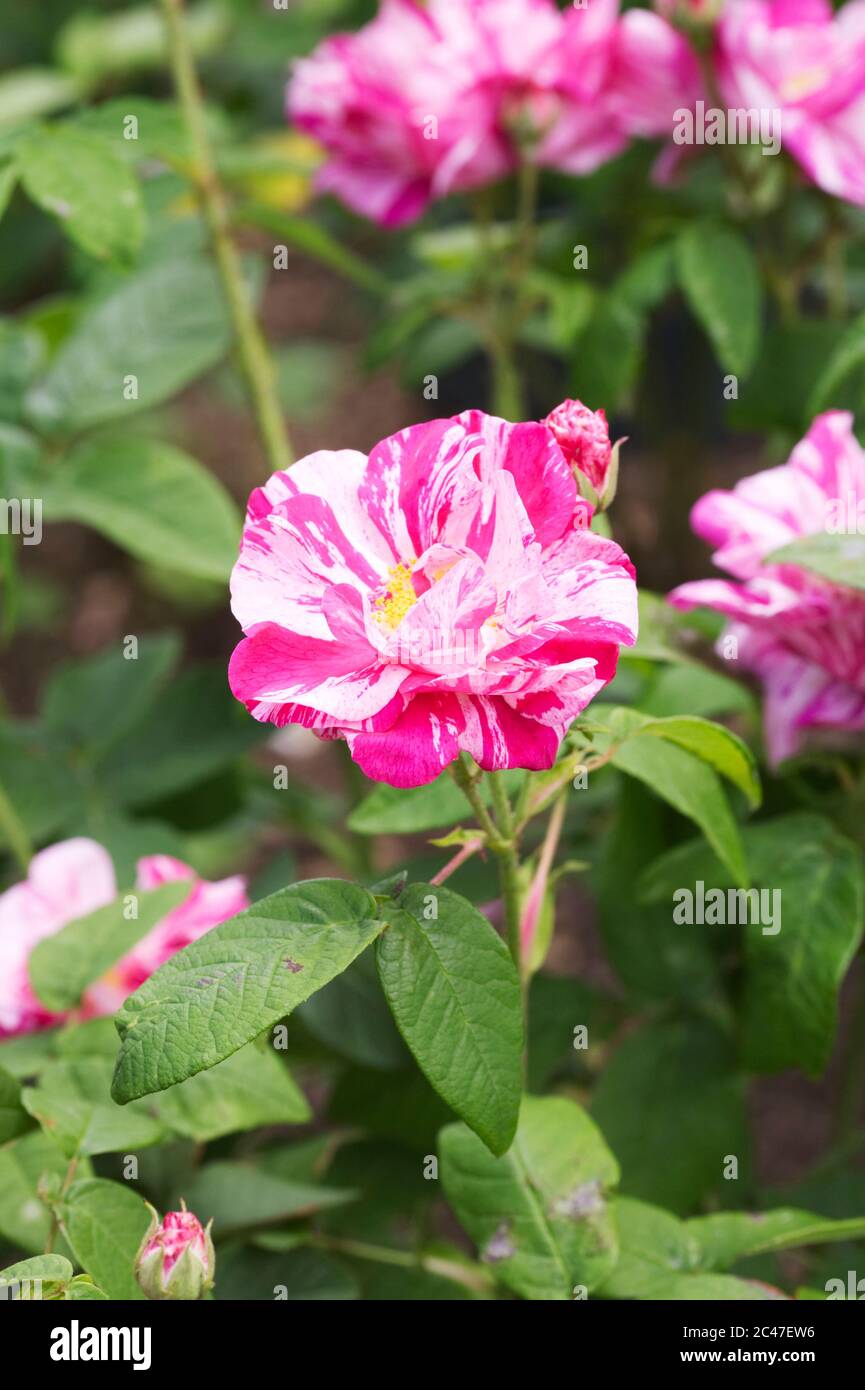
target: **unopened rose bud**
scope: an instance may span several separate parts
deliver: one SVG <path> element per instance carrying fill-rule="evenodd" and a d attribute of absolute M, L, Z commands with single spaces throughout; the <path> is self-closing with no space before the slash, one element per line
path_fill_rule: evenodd
<path fill-rule="evenodd" d="M 210 1223 L 205 1230 L 195 1215 L 186 1210 L 184 1203 L 181 1211 L 167 1213 L 160 1223 L 157 1211 L 151 1207 L 151 1225 L 142 1243 L 135 1261 L 135 1275 L 140 1287 L 149 1300 L 197 1301 L 214 1285 L 215 1253 L 210 1234 Z"/>
<path fill-rule="evenodd" d="M 554 435 L 568 464 L 576 471 L 578 486 L 584 478 L 590 486 L 590 501 L 598 501 L 604 509 L 612 502 L 614 493 L 617 453 L 611 444 L 608 424 L 604 410 L 593 411 L 579 401 L 568 399 L 553 410 L 543 422 Z"/>

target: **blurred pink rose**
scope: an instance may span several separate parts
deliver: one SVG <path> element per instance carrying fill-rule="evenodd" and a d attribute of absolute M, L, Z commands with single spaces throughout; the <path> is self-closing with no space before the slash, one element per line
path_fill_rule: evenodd
<path fill-rule="evenodd" d="M 579 401 L 568 399 L 551 412 L 543 422 L 553 433 L 561 448 L 567 463 L 582 472 L 599 495 L 603 492 L 612 459 L 612 448 L 605 410 L 593 411 Z"/>
<path fill-rule="evenodd" d="M 369 457 L 353 451 L 314 453 L 252 493 L 232 585 L 232 608 L 245 633 L 230 662 L 230 687 L 257 720 L 301 724 L 326 737 L 344 737 L 367 776 L 399 787 L 426 784 L 466 749 L 484 769 L 550 767 L 567 727 L 615 674 L 620 643 L 633 644 L 637 628 L 636 591 L 631 564 L 618 546 L 587 529 L 592 508 L 578 496 L 573 475 L 552 433 L 541 424 L 516 424 L 474 411 L 408 428 L 375 446 Z"/>
<path fill-rule="evenodd" d="M 716 62 L 721 93 L 728 106 L 780 111 L 782 146 L 795 158 L 813 182 L 830 194 L 865 206 L 865 0 L 853 0 L 834 13 L 828 0 L 728 0 L 719 25 Z"/>
<path fill-rule="evenodd" d="M 775 764 L 799 751 L 809 729 L 865 731 L 865 593 L 835 585 L 796 566 L 764 563 L 767 555 L 799 537 L 836 528 L 847 514 L 855 517 L 865 498 L 865 454 L 852 433 L 852 415 L 836 411 L 819 415 L 786 464 L 739 481 L 732 491 L 711 491 L 696 504 L 692 514 L 693 529 L 716 547 L 714 561 L 740 581 L 708 580 L 681 585 L 669 598 L 681 610 L 704 604 L 734 619 L 724 635 L 738 639 L 738 659 L 765 687 L 765 731 L 770 758 Z"/>
<path fill-rule="evenodd" d="M 705 91 L 697 58 L 688 40 L 660 15 L 648 10 L 634 8 L 623 15 L 617 28 L 612 83 L 616 120 L 628 135 L 672 139 L 677 111 L 692 108 Z"/>
<path fill-rule="evenodd" d="M 26 879 L 0 895 L 0 1037 L 25 1033 L 63 1021 L 40 1003 L 30 984 L 28 968 L 29 955 L 39 941 L 58 932 L 67 923 L 113 901 L 118 892 L 112 860 L 104 848 L 90 839 L 76 838 L 55 845 L 33 856 Z M 141 892 L 178 879 L 189 879 L 191 893 L 105 975 L 88 989 L 83 1002 L 83 1016 L 110 1014 L 167 958 L 212 927 L 248 906 L 244 882 L 239 876 L 215 883 L 203 882 L 187 865 L 167 856 L 152 856 L 139 860 L 137 886 Z"/>
<path fill-rule="evenodd" d="M 558 9 L 552 0 L 428 0 L 384 0 L 375 19 L 357 32 L 331 37 L 295 68 L 288 95 L 288 111 L 295 124 L 323 144 L 328 154 L 317 187 L 335 194 L 356 211 L 390 227 L 416 219 L 432 199 L 481 186 L 514 171 L 522 160 L 580 175 L 590 172 L 623 150 L 631 134 L 671 134 L 673 109 L 693 97 L 694 62 L 686 41 L 657 15 L 631 12 L 619 21 L 617 0 L 593 0 L 583 8 Z"/>

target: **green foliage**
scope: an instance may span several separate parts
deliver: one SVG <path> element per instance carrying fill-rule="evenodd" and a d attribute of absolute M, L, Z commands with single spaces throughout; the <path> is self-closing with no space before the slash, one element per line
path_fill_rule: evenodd
<path fill-rule="evenodd" d="M 760 768 L 761 691 L 707 657 L 721 617 L 675 611 L 660 592 L 699 563 L 685 548 L 686 512 L 700 492 L 785 457 L 819 410 L 851 409 L 860 428 L 865 400 L 865 272 L 859 214 L 748 147 L 698 152 L 671 188 L 649 178 L 656 151 L 643 140 L 579 181 L 550 169 L 437 201 L 417 224 L 386 232 L 312 192 L 323 152 L 284 121 L 285 72 L 327 34 L 363 23 L 372 7 L 355 0 L 294 0 L 290 24 L 271 7 L 198 0 L 181 17 L 205 96 L 190 120 L 188 89 L 172 96 L 168 28 L 153 4 L 90 11 L 31 5 L 5 27 L 0 117 L 0 499 L 41 499 L 47 544 L 31 552 L 0 515 L 0 641 L 9 675 L 0 694 L 0 895 L 22 878 L 32 854 L 75 835 L 97 839 L 115 864 L 117 898 L 83 917 L 61 923 L 62 902 L 39 905 L 24 976 L 13 951 L 2 959 L 12 992 L 29 990 L 54 1024 L 7 1038 L 5 979 L 0 993 L 0 1293 L 65 1301 L 141 1299 L 132 1266 L 153 1206 L 214 1221 L 217 1300 L 546 1300 L 753 1301 L 822 1297 L 829 1277 L 856 1266 L 865 1243 L 858 976 L 864 923 L 861 738 L 814 742 L 781 769 Z M 565 394 L 607 411 L 614 440 L 625 435 L 619 499 L 593 526 L 632 549 L 641 576 L 639 641 L 623 652 L 617 682 L 568 730 L 554 768 L 488 778 L 466 763 L 468 797 L 447 771 L 426 787 L 374 785 L 306 730 L 258 725 L 228 692 L 225 666 L 237 632 L 226 603 L 246 495 L 292 452 L 273 443 L 284 416 L 299 454 L 331 443 L 358 449 L 413 420 L 479 407 L 522 420 L 541 419 Z M 173 953 L 110 1018 L 91 1018 L 95 985 L 180 906 L 196 912 L 192 879 L 139 891 L 141 857 L 165 854 L 212 882 L 242 874 L 254 905 Z M 822 1107 L 835 1106 L 832 1141 L 791 1186 L 756 1186 L 750 1155 L 775 1160 L 759 1078 L 796 1069 L 813 1081 L 798 1109 L 789 1075 L 771 1083 L 788 1125 L 824 1134 Z M 865 588 L 865 541 L 841 516 L 766 557 L 859 595 Z M 678 920 L 678 896 L 699 891 L 723 903 L 723 920 Z M 0 903 L 0 948 L 24 918 L 15 892 Z M 541 905 L 537 923 L 525 910 L 533 882 Z M 265 333 L 246 320 L 262 299 Z"/>
<path fill-rule="evenodd" d="M 724 370 L 747 377 L 753 365 L 759 346 L 762 311 L 762 292 L 760 275 L 754 255 L 746 239 L 739 233 L 720 225 L 693 223 L 682 233 L 677 250 L 677 264 L 680 283 L 693 311 L 708 335 Z"/>
<path fill-rule="evenodd" d="M 449 1126 L 440 1135 L 442 1179 L 447 1195 L 485 1262 L 494 1268 L 497 1279 L 514 1292 L 531 1299 L 564 1300 L 573 1297 L 576 1284 L 593 1291 L 615 1265 L 618 1242 L 609 1196 L 618 1179 L 618 1165 L 589 1117 L 576 1104 L 562 1099 L 525 1097 L 516 1138 L 505 1156 L 494 1158 L 465 1125 Z"/>
<path fill-rule="evenodd" d="M 100 259 L 131 260 L 140 247 L 144 234 L 144 211 L 138 182 L 104 139 L 63 125 L 43 128 L 25 140 L 16 152 L 22 185 L 37 204 L 57 219 L 73 241 L 85 251 Z"/>
<path fill-rule="evenodd" d="M 220 484 L 195 459 L 164 443 L 143 439 L 101 437 L 99 441 L 74 451 L 45 490 L 45 505 L 54 521 L 79 521 L 93 527 L 137 558 L 159 564 L 168 564 L 173 571 L 225 583 L 236 559 L 240 528 L 238 512 Z M 117 469 L 118 456 L 124 460 L 124 468 Z"/>
<path fill-rule="evenodd" d="M 377 937 L 385 923 L 376 919 L 374 898 L 362 888 L 334 880 L 314 880 L 282 890 L 213 930 L 201 940 L 167 961 L 127 1002 L 116 1018 L 122 1043 L 112 1093 L 121 1103 L 163 1089 L 218 1063 L 269 1028 L 345 968 Z"/>
<path fill-rule="evenodd" d="M 523 1030 L 519 983 L 515 966 L 503 942 L 487 920 L 463 898 L 445 888 L 415 883 L 400 896 L 398 910 L 386 908 L 387 928 L 378 941 L 377 958 L 382 986 L 401 1032 L 430 1083 L 498 1156 L 508 1150 L 516 1129 L 520 1103 Z"/>

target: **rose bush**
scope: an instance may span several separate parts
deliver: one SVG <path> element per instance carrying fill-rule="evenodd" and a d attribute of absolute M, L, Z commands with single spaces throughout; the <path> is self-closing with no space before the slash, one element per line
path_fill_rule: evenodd
<path fill-rule="evenodd" d="M 789 1302 L 855 1296 L 865 1217 L 861 1177 L 865 554 L 862 0 L 728 0 L 648 6 L 523 0 L 303 0 L 81 10 L 67 0 L 9 26 L 0 54 L 0 1294 L 30 1301 L 504 1300 L 649 1302 Z M 705 540 L 725 577 L 706 578 Z"/>

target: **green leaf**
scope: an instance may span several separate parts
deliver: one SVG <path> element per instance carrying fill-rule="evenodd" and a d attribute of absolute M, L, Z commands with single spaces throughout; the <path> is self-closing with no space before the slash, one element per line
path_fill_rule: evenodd
<path fill-rule="evenodd" d="M 784 1207 L 760 1213 L 718 1213 L 692 1219 L 686 1223 L 687 1232 L 695 1240 L 701 1251 L 701 1265 L 712 1270 L 725 1270 L 745 1257 L 814 1245 L 865 1238 L 865 1217 L 836 1221 L 806 1212 Z"/>
<path fill-rule="evenodd" d="M 236 559 L 241 523 L 233 502 L 223 488 L 194 458 L 159 440 L 120 438 L 114 440 L 102 438 L 75 451 L 67 458 L 46 487 L 45 506 L 52 521 L 71 520 L 91 526 L 141 560 L 169 564 L 173 571 L 225 582 Z"/>
<path fill-rule="evenodd" d="M 764 1301 L 786 1297 L 782 1292 L 764 1283 L 706 1271 L 706 1254 L 701 1246 L 698 1231 L 700 1220 L 683 1222 L 666 1210 L 627 1198 L 618 1198 L 614 1204 L 620 1236 L 621 1252 L 615 1270 L 599 1291 L 604 1298 L 655 1301 Z M 736 1214 L 735 1220 L 758 1222 L 764 1218 Z"/>
<path fill-rule="evenodd" d="M 842 339 L 828 358 L 808 402 L 807 413 L 808 419 L 818 414 L 836 401 L 840 387 L 851 373 L 865 362 L 865 312 L 850 325 Z"/>
<path fill-rule="evenodd" d="M 88 1275 L 77 1275 L 69 1284 L 65 1290 L 64 1301 L 109 1301 L 108 1295 L 97 1286 Z"/>
<path fill-rule="evenodd" d="M 254 722 L 228 691 L 224 664 L 185 671 L 162 690 L 143 718 L 100 761 L 99 782 L 104 795 L 120 805 L 138 807 L 173 795 L 220 771 L 266 735 L 266 727 Z"/>
<path fill-rule="evenodd" d="M 60 1012 L 73 1008 L 79 1003 L 88 985 L 98 979 L 188 896 L 193 888 L 188 879 L 162 885 L 150 891 L 122 896 L 91 913 L 71 921 L 55 934 L 37 943 L 29 958 L 29 973 L 35 992 L 50 1010 Z M 134 907 L 137 913 L 134 918 L 127 915 Z"/>
<path fill-rule="evenodd" d="M 41 714 L 45 726 L 58 737 L 90 757 L 100 754 L 123 737 L 148 710 L 177 662 L 181 643 L 172 633 L 139 638 L 134 657 L 127 657 L 119 646 L 108 648 L 91 657 L 61 666 L 49 678 L 43 692 Z"/>
<path fill-rule="evenodd" d="M 110 1300 L 143 1301 L 144 1296 L 134 1277 L 133 1266 L 139 1247 L 150 1225 L 150 1214 L 144 1201 L 128 1186 L 103 1179 L 91 1178 L 73 1184 L 65 1201 L 61 1227 L 78 1262 Z"/>
<path fill-rule="evenodd" d="M 673 609 L 666 599 L 648 590 L 641 589 L 638 594 L 639 626 L 638 640 L 634 647 L 622 649 L 621 656 L 624 661 L 654 661 L 693 664 L 693 659 L 679 642 L 679 636 L 686 626 L 684 615 Z"/>
<path fill-rule="evenodd" d="M 44 1250 L 51 1226 L 50 1213 L 38 1194 L 38 1185 L 42 1176 L 52 1176 L 59 1186 L 67 1172 L 68 1160 L 57 1145 L 39 1129 L 0 1148 L 0 1233 L 9 1243 L 22 1250 L 36 1254 Z M 87 1172 L 89 1164 L 85 1160 L 78 1170 Z"/>
<path fill-rule="evenodd" d="M 348 816 L 348 829 L 361 834 L 408 834 L 451 825 L 460 820 L 472 820 L 472 813 L 464 796 L 448 774 L 444 773 L 431 784 L 414 788 L 396 788 L 383 784 L 378 784 Z M 506 788 L 511 795 L 523 785 L 524 773 L 504 773 Z M 487 805 L 490 798 L 490 791 L 485 779 L 478 788 Z"/>
<path fill-rule="evenodd" d="M 323 879 L 292 885 L 215 928 L 162 965 L 126 1003 L 115 1019 L 122 1040 L 113 1089 L 114 1098 L 122 1102 L 164 1089 L 222 1061 L 278 1021 L 349 965 L 379 935 L 384 923 L 375 920 L 375 901 L 361 886 Z"/>
<path fill-rule="evenodd" d="M 695 821 L 715 851 L 732 872 L 737 883 L 747 887 L 747 869 L 738 828 L 715 771 L 699 758 L 668 740 L 644 735 L 637 716 L 632 722 L 630 737 L 623 721 L 617 728 L 612 725 L 614 741 L 625 734 L 611 758 L 614 766 L 645 784 L 682 814 Z"/>
<path fill-rule="evenodd" d="M 775 551 L 767 557 L 766 563 L 776 565 L 795 565 L 810 571 L 835 584 L 859 590 L 865 589 L 865 534 L 839 534 L 818 533 L 802 537 Z"/>
<path fill-rule="evenodd" d="M 744 1114 L 744 1079 L 737 1069 L 734 1046 L 713 1024 L 696 1020 L 649 1022 L 627 1037 L 612 1055 L 593 1095 L 592 1113 L 621 1164 L 625 1192 L 684 1213 L 721 1184 L 725 1155 L 736 1154 L 743 1165 L 747 1149 Z"/>
<path fill-rule="evenodd" d="M 37 1256 L 20 1261 L 0 1271 L 0 1291 L 12 1284 L 18 1284 L 39 1281 L 44 1285 L 52 1285 L 61 1287 L 71 1281 L 75 1272 L 72 1265 L 63 1255 L 51 1254 Z M 42 1289 L 41 1293 L 42 1297 L 47 1290 Z"/>
<path fill-rule="evenodd" d="M 19 175 L 19 170 L 16 162 L 10 161 L 0 169 L 0 219 L 3 216 L 14 192 Z"/>
<path fill-rule="evenodd" d="M 440 1134 L 441 1178 L 450 1202 L 496 1279 L 517 1294 L 532 1300 L 566 1300 L 572 1298 L 575 1285 L 585 1285 L 590 1292 L 608 1276 L 616 1261 L 619 1246 L 607 1193 L 618 1181 L 618 1166 L 591 1119 L 578 1105 L 564 1098 L 524 1098 L 515 1142 L 506 1154 L 496 1159 L 465 1125 L 448 1125 Z"/>
<path fill-rule="evenodd" d="M 374 294 L 390 294 L 391 283 L 372 267 L 344 247 L 340 241 L 319 224 L 306 217 L 290 216 L 259 204 L 252 203 L 241 206 L 237 214 L 237 220 L 260 228 L 278 237 Z"/>
<path fill-rule="evenodd" d="M 249 1044 L 210 1070 L 190 1078 L 160 1094 L 158 1107 L 160 1119 L 176 1133 L 203 1143 L 234 1133 L 266 1125 L 304 1124 L 312 1117 L 309 1105 L 286 1068 L 272 1049 Z"/>
<path fill-rule="evenodd" d="M 4 136 L 9 132 L 12 139 L 17 141 L 18 132 L 15 128 L 39 117 L 45 116 L 72 105 L 80 98 L 79 83 L 69 74 L 50 67 L 23 66 L 4 73 L 0 79 L 0 123 Z"/>
<path fill-rule="evenodd" d="M 661 719 L 676 715 L 700 716 L 707 718 L 734 712 L 752 714 L 755 709 L 755 701 L 750 691 L 741 683 L 710 669 L 691 665 L 678 665 L 663 668 L 658 674 L 647 696 L 640 701 L 640 711 L 655 718 Z"/>
<path fill-rule="evenodd" d="M 726 404 L 725 414 L 734 431 L 783 431 L 792 439 L 798 439 L 803 435 L 814 416 L 826 406 L 808 405 L 824 363 L 830 360 L 844 329 L 843 324 L 811 317 L 796 324 L 775 324 L 767 327 L 758 358 L 748 379 L 747 389 Z M 830 401 L 835 407 L 844 403 L 835 398 Z"/>
<path fill-rule="evenodd" d="M 30 391 L 27 410 L 41 429 L 71 434 L 148 409 L 164 401 L 220 361 L 231 345 L 231 327 L 216 271 L 206 258 L 180 256 L 156 262 L 122 280 L 114 290 L 97 301 L 82 317 L 61 346 L 43 379 Z M 124 386 L 133 375 L 137 380 L 137 397 L 131 398 Z M 185 528 L 189 539 L 196 528 Z"/>
<path fill-rule="evenodd" d="M 389 925 L 377 944 L 377 958 L 381 983 L 401 1033 L 430 1083 L 496 1155 L 508 1149 L 516 1129 L 520 1105 L 523 1032 L 519 980 L 507 947 L 486 918 L 466 900 L 446 888 L 415 883 L 399 897 L 399 908 L 383 908 Z"/>
<path fill-rule="evenodd" d="M 711 341 L 721 365 L 728 371 L 737 375 L 748 375 L 756 358 L 761 330 L 762 298 L 760 274 L 755 258 L 746 239 L 740 234 L 724 226 L 707 223 L 693 223 L 682 234 L 678 244 L 678 271 L 680 283 L 692 309 Z"/>
<path fill-rule="evenodd" d="M 615 818 L 602 843 L 597 876 L 597 893 L 600 911 L 599 922 L 606 954 L 628 991 L 640 1000 L 693 1002 L 717 992 L 719 967 L 711 930 L 686 931 L 672 919 L 672 888 L 665 899 L 647 909 L 636 895 L 644 877 L 669 843 L 668 813 L 663 803 L 636 780 L 625 778 L 620 786 Z M 717 860 L 703 839 L 699 841 L 713 865 Z M 673 888 L 689 880 L 677 878 Z"/>
<path fill-rule="evenodd" d="M 608 408 L 616 408 L 633 386 L 641 365 L 646 327 L 645 317 L 624 299 L 610 293 L 599 299 L 586 329 L 580 334 L 573 354 L 570 391 L 573 396 L 591 404 L 605 402 Z"/>
<path fill-rule="evenodd" d="M 79 1059 L 52 1062 L 43 1071 L 37 1084 L 22 1089 L 22 1103 L 68 1157 L 102 1154 L 117 1150 L 129 1152 L 161 1142 L 166 1136 L 166 1129 L 141 1106 L 121 1107 L 110 1099 L 110 1088 L 113 1065 L 108 1058 L 87 1057 Z"/>
<path fill-rule="evenodd" d="M 615 283 L 615 295 L 639 312 L 649 311 L 663 301 L 675 285 L 675 246 L 670 241 L 656 244 L 637 254 Z"/>
<path fill-rule="evenodd" d="M 29 1116 L 21 1105 L 21 1088 L 19 1082 L 7 1071 L 0 1067 L 0 1144 L 4 1144 L 28 1131 L 32 1126 Z"/>
<path fill-rule="evenodd" d="M 183 1194 L 188 1205 L 204 1223 L 213 1218 L 215 1237 L 220 1238 L 233 1231 L 293 1219 L 299 1219 L 354 1200 L 356 1194 L 351 1191 L 280 1179 L 251 1164 L 238 1162 L 215 1162 L 204 1166 Z"/>
<path fill-rule="evenodd" d="M 620 1250 L 616 1266 L 601 1288 L 602 1296 L 614 1299 L 654 1300 L 663 1298 L 671 1280 L 700 1268 L 701 1251 L 696 1238 L 690 1234 L 687 1225 L 670 1212 L 644 1202 L 625 1197 L 617 1197 L 613 1204 L 619 1234 Z"/>
<path fill-rule="evenodd" d="M 53 1030 L 41 1030 L 34 1033 L 20 1034 L 0 1040 L 0 1066 L 10 1075 L 19 1080 L 36 1076 L 54 1054 L 56 1034 Z"/>
<path fill-rule="evenodd" d="M 748 828 L 744 842 L 755 881 L 781 896 L 771 931 L 749 920 L 745 930 L 746 972 L 742 1003 L 743 1053 L 746 1065 L 755 1071 L 773 1072 L 798 1064 L 815 1077 L 824 1072 L 833 1051 L 838 1021 L 838 991 L 862 938 L 865 915 L 865 891 L 860 851 L 818 816 L 794 815 Z"/>
<path fill-rule="evenodd" d="M 116 157 L 134 166 L 144 161 L 187 161 L 194 157 L 190 138 L 177 103 L 153 99 L 136 93 L 103 101 L 83 109 L 73 118 L 76 129 L 95 135 L 109 144 Z M 135 139 L 127 136 L 129 115 L 136 119 Z M 211 136 L 218 136 L 219 131 L 211 130 Z"/>
<path fill-rule="evenodd" d="M 135 255 L 143 239 L 145 222 L 139 184 L 124 162 L 117 157 L 107 140 L 66 125 L 53 125 L 39 130 L 23 142 L 18 153 L 22 184 L 31 198 L 57 220 L 74 242 L 89 254 L 101 259 L 129 260 Z"/>
<path fill-rule="evenodd" d="M 667 740 L 693 754 L 736 785 L 744 792 L 752 807 L 759 806 L 761 799 L 761 788 L 755 757 L 746 744 L 726 727 L 692 715 L 678 715 L 651 720 L 638 729 L 639 736 L 656 736 Z"/>
<path fill-rule="evenodd" d="M 0 784 L 13 802 L 16 812 L 35 842 L 47 840 L 63 827 L 72 824 L 80 824 L 85 812 L 83 792 L 70 767 L 66 765 L 53 742 L 45 738 L 43 731 L 30 725 L 8 723 L 0 724 Z M 0 831 L 0 844 L 6 843 L 5 835 Z"/>

